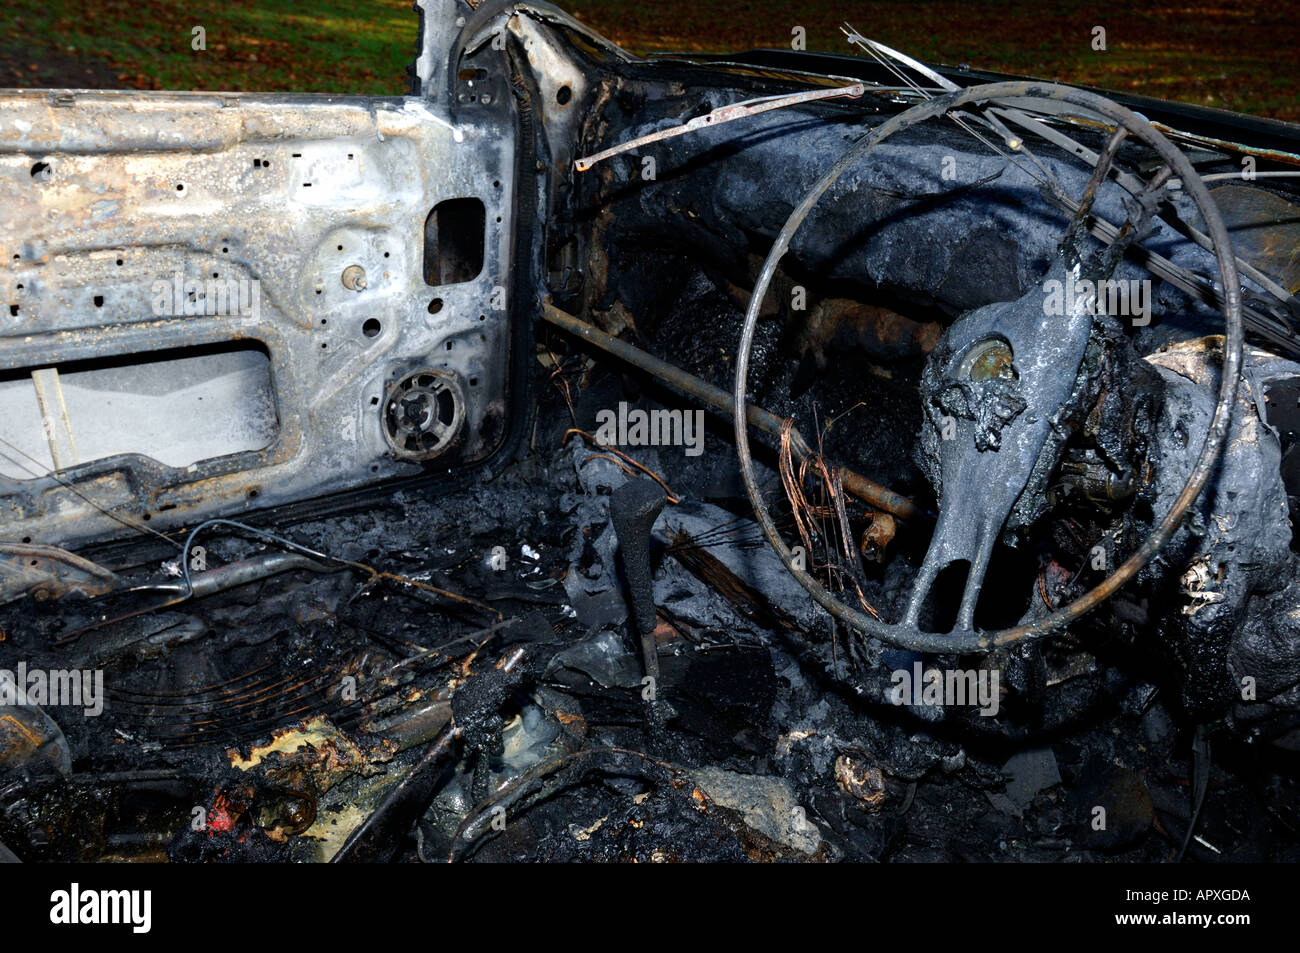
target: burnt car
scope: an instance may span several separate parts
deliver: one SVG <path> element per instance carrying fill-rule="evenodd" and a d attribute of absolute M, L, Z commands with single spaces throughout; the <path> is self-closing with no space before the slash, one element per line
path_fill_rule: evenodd
<path fill-rule="evenodd" d="M 0 344 L 0 843 L 21 860 L 1276 860 L 1297 859 L 1296 759 L 1300 741 L 1300 572 L 1290 520 L 1300 498 L 1300 128 L 1282 122 L 919 61 L 846 27 L 851 57 L 769 50 L 726 56 L 632 56 L 550 3 L 421 0 L 410 94 L 402 97 L 41 90 L 0 92 L 0 249 L 7 320 Z"/>

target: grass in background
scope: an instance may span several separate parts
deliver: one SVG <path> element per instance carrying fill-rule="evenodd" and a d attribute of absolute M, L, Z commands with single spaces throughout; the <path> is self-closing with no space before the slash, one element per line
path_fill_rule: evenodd
<path fill-rule="evenodd" d="M 417 19 L 409 3 L 392 0 L 228 0 L 216 5 L 172 0 L 0 0 L 8 5 L 0 14 L 0 57 L 38 80 L 65 70 L 69 58 L 89 58 L 103 65 L 116 83 L 126 88 L 240 91 L 284 91 L 395 94 L 406 92 L 405 66 L 414 59 Z M 206 51 L 192 50 L 192 28 L 202 26 L 206 32 Z"/>
<path fill-rule="evenodd" d="M 789 47 L 792 26 L 804 26 L 809 50 L 850 52 L 838 27 L 846 19 L 861 32 L 922 59 L 1071 82 L 1300 121 L 1300 76 L 1295 57 L 1300 45 L 1300 2 L 1156 3 L 1143 10 L 1078 0 L 893 0 L 870 3 L 816 3 L 799 0 L 559 0 L 577 17 L 632 51 L 728 52 L 758 47 Z M 0 85 L 106 85 L 130 88 L 288 91 L 399 94 L 406 90 L 405 66 L 413 59 L 416 19 L 407 0 L 237 0 L 209 5 L 178 0 L 0 0 Z M 191 28 L 199 24 L 207 30 L 207 51 L 191 51 Z M 1093 26 L 1106 27 L 1107 52 L 1092 50 Z"/>

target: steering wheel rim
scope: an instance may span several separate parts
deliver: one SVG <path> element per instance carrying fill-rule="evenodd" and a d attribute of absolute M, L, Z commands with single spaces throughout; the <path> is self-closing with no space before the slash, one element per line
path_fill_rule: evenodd
<path fill-rule="evenodd" d="M 811 188 L 790 215 L 770 248 L 750 299 L 737 356 L 733 392 L 735 404 L 734 429 L 741 476 L 761 530 L 789 572 L 823 608 L 848 625 L 894 647 L 938 654 L 973 654 L 1054 634 L 1101 604 L 1135 576 L 1171 538 L 1205 484 L 1224 447 L 1237 392 L 1242 356 L 1241 287 L 1230 239 L 1216 205 L 1185 155 L 1140 115 L 1097 94 L 1057 84 L 1029 82 L 1002 82 L 971 87 L 930 99 L 890 118 L 854 143 Z M 940 633 L 926 633 L 915 627 L 883 622 L 844 604 L 795 562 L 763 500 L 755 478 L 748 437 L 746 388 L 751 351 L 758 320 L 775 271 L 812 208 L 841 176 L 892 134 L 962 106 L 1012 97 L 1049 99 L 1091 110 L 1141 138 L 1163 158 L 1198 207 L 1213 245 L 1223 284 L 1225 331 L 1221 379 L 1214 414 L 1196 463 L 1172 507 L 1139 548 L 1092 589 L 1074 601 L 1037 620 L 1001 630 Z"/>

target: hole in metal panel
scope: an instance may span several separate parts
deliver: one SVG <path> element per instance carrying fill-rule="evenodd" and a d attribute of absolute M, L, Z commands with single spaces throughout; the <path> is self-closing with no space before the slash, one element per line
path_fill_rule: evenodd
<path fill-rule="evenodd" d="M 457 198 L 440 202 L 430 213 L 425 223 L 424 275 L 427 285 L 434 286 L 459 283 L 474 280 L 482 270 L 484 261 L 486 212 L 482 201 L 476 198 Z"/>
<path fill-rule="evenodd" d="M 257 342 L 238 342 L 111 357 L 6 371 L 0 374 L 0 437 L 16 451 L 0 459 L 0 475 L 21 480 L 36 478 L 57 467 L 61 469 L 124 454 L 139 454 L 176 469 L 228 455 L 264 449 L 275 441 L 280 427 L 275 401 L 269 352 Z"/>

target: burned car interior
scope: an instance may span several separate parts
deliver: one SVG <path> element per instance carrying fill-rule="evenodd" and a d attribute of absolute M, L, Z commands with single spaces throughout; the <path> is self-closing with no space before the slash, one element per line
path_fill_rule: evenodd
<path fill-rule="evenodd" d="M 845 24 L 845 52 L 634 56 L 546 2 L 416 0 L 408 96 L 9 89 L 0 91 L 0 307 L 0 824 L 0 854 L 27 862 L 868 861 L 1295 861 L 1300 855 L 1300 569 L 1292 523 L 1300 498 L 1300 126 L 1171 102 L 921 62 Z"/>

